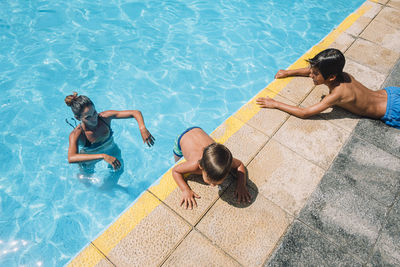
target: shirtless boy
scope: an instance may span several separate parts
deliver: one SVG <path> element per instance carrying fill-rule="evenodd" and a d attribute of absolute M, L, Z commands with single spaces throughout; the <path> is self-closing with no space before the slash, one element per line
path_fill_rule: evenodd
<path fill-rule="evenodd" d="M 250 202 L 251 197 L 247 189 L 245 173 L 245 168 L 243 164 L 240 160 L 233 158 L 231 152 L 224 145 L 216 143 L 212 138 L 199 127 L 191 127 L 184 131 L 176 140 L 173 152 L 176 162 L 183 156 L 186 161 L 175 166 L 172 170 L 173 177 L 182 193 L 181 206 L 184 205 L 184 209 L 197 207 L 196 199 L 201 197 L 191 190 L 184 178 L 184 174 L 190 173 L 197 174 L 201 174 L 205 183 L 213 186 L 221 184 L 232 170 L 236 171 L 237 175 L 237 184 L 235 192 L 238 202 L 245 201 Z"/>
<path fill-rule="evenodd" d="M 322 99 L 321 102 L 305 108 L 289 105 L 283 103 L 267 97 L 257 98 L 256 103 L 263 108 L 275 108 L 286 112 L 300 118 L 307 118 L 323 111 L 333 106 L 338 106 L 355 114 L 376 119 L 380 119 L 388 125 L 400 129 L 400 87 L 388 87 L 382 90 L 373 91 L 364 86 L 348 73 L 343 72 L 345 61 L 344 55 L 338 49 L 326 49 L 318 54 L 313 58 L 308 60 L 311 67 L 293 70 L 279 70 L 274 78 L 283 78 L 293 76 L 300 76 L 311 77 L 315 85 L 325 84 L 329 89 L 329 94 Z"/>

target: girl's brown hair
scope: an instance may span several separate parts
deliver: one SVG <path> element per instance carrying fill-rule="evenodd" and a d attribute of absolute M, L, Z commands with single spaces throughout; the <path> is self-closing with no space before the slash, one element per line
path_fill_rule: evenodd
<path fill-rule="evenodd" d="M 77 92 L 73 92 L 73 94 L 65 97 L 65 103 L 69 106 L 76 117 L 79 118 L 84 108 L 88 106 L 94 105 L 92 101 L 86 96 L 82 95 L 80 95 L 79 97 Z"/>
<path fill-rule="evenodd" d="M 204 148 L 202 158 L 199 163 L 201 167 L 206 173 L 209 179 L 213 181 L 218 182 L 224 179 L 228 174 L 231 168 L 233 158 L 231 153 L 228 148 L 221 144 L 217 143 L 213 143 L 208 146 Z"/>

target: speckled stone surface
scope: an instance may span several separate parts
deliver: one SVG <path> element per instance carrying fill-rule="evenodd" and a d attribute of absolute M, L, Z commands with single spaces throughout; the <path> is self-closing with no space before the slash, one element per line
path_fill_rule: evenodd
<path fill-rule="evenodd" d="M 371 21 L 371 18 L 364 16 L 359 19 L 352 25 L 346 30 L 346 33 L 351 35 L 356 36 L 360 34 L 364 29 Z"/>
<path fill-rule="evenodd" d="M 234 158 L 241 160 L 246 166 L 251 160 L 265 144 L 268 141 L 269 137 L 260 131 L 253 127 L 245 124 L 224 143 L 225 146 L 229 148 Z"/>
<path fill-rule="evenodd" d="M 272 251 L 275 245 L 292 220 L 292 218 L 280 208 L 256 192 L 252 188 L 250 191 L 253 199 L 253 203 L 243 204 L 238 204 L 234 196 L 234 188 L 232 185 L 221 197 L 200 222 L 196 227 L 201 232 L 214 243 L 234 258 L 241 264 L 245 266 L 257 266 L 261 265 Z"/>
<path fill-rule="evenodd" d="M 385 217 L 387 209 L 363 192 L 354 187 L 351 180 L 336 174 L 334 170 L 325 175 L 316 191 L 312 195 L 307 204 L 300 214 L 298 219 L 320 232 L 330 240 L 336 243 L 343 249 L 359 257 L 365 263 L 368 259 L 369 253 L 373 248 L 378 237 L 379 232 L 382 228 L 385 222 Z"/>
<path fill-rule="evenodd" d="M 260 152 L 248 167 L 249 176 L 258 187 L 260 194 L 273 202 L 291 214 L 296 215 L 304 205 L 310 195 L 314 190 L 318 184 L 324 173 L 324 170 L 300 156 L 286 147 L 278 143 L 276 140 L 272 139 Z"/>
<path fill-rule="evenodd" d="M 96 267 L 112 267 L 116 266 L 109 261 L 110 260 L 105 259 L 101 260 L 97 265 L 96 263 Z"/>
<path fill-rule="evenodd" d="M 363 118 L 359 123 L 355 129 L 354 133 L 361 137 L 361 138 L 390 153 L 400 158 L 400 130 L 386 125 L 382 121 Z"/>
<path fill-rule="evenodd" d="M 400 52 L 400 48 L 397 41 L 400 37 L 400 30 L 378 21 L 372 21 L 365 30 L 360 36 L 363 38 L 373 42 L 382 46 L 383 47 L 390 49 L 397 52 Z"/>
<path fill-rule="evenodd" d="M 387 78 L 385 81 L 384 86 L 383 84 L 382 88 L 389 86 L 400 86 L 400 59 L 396 64 L 392 70 L 391 74 Z"/>
<path fill-rule="evenodd" d="M 333 164 L 330 171 L 339 176 L 344 177 L 354 186 L 372 197 L 387 207 L 392 206 L 397 195 L 400 191 L 400 159 L 357 137 L 353 136 L 343 148 Z"/>
<path fill-rule="evenodd" d="M 344 53 L 350 46 L 355 40 L 355 38 L 351 35 L 346 33 L 342 33 L 330 46 L 331 48 L 335 48 L 338 49 Z"/>
<path fill-rule="evenodd" d="M 294 77 L 284 89 L 279 92 L 279 96 L 280 95 L 288 99 L 292 102 L 297 105 L 302 102 L 303 99 L 307 96 L 309 92 L 313 89 L 314 85 L 313 80 L 308 77 Z"/>
<path fill-rule="evenodd" d="M 390 1 L 388 0 L 377 0 L 378 2 L 378 3 L 382 4 L 386 4 Z"/>
<path fill-rule="evenodd" d="M 358 36 L 365 28 L 377 14 L 381 11 L 382 7 L 382 5 L 375 3 L 371 1 L 367 1 L 360 7 L 363 8 L 367 8 L 367 11 L 344 32 L 353 36 Z M 387 0 L 382 0 L 385 1 Z"/>
<path fill-rule="evenodd" d="M 306 120 L 304 120 L 291 116 L 288 121 L 284 124 L 276 134 L 275 137 L 280 143 L 285 145 L 297 153 L 321 167 L 327 169 L 349 136 L 349 132 L 325 120 L 319 116 L 315 116 Z"/>
<path fill-rule="evenodd" d="M 219 197 L 220 190 L 224 191 L 231 182 L 232 182 L 232 178 L 228 179 L 219 187 L 213 187 L 205 183 L 200 175 L 191 175 L 187 177 L 187 181 L 189 186 L 194 192 L 200 196 L 199 200 L 196 198 L 197 207 L 193 207 L 192 209 L 186 209 L 180 205 L 182 197 L 180 189 L 177 187 L 163 202 L 186 220 L 192 225 L 195 225 Z"/>
<path fill-rule="evenodd" d="M 280 111 L 275 109 L 266 109 L 262 108 L 264 109 L 259 109 L 258 113 L 253 116 L 247 123 L 249 125 L 257 129 L 262 132 L 268 136 L 272 136 L 281 126 L 285 122 L 289 116 L 289 114 Z M 292 105 L 296 104 L 287 99 L 278 95 L 273 98 L 284 103 Z"/>
<path fill-rule="evenodd" d="M 400 1 L 398 0 L 391 0 L 388 2 L 388 6 L 398 9 L 400 9 Z"/>
<path fill-rule="evenodd" d="M 371 262 L 373 266 L 386 266 L 393 265 L 400 266 L 400 198 L 395 204 L 391 210 L 388 216 L 386 224 L 383 229 L 380 238 L 375 247 L 375 250 Z"/>
<path fill-rule="evenodd" d="M 266 266 L 345 266 L 362 266 L 361 262 L 351 255 L 347 253 L 336 245 L 315 232 L 300 222 L 296 220 L 290 228 L 283 241 L 265 265 Z"/>
<path fill-rule="evenodd" d="M 375 20 L 383 23 L 389 25 L 398 29 L 400 29 L 400 10 L 395 8 L 389 7 L 384 7 L 380 13 L 377 16 Z"/>
<path fill-rule="evenodd" d="M 154 211 L 145 218 L 124 238 L 115 246 L 107 256 L 116 266 L 155 266 L 161 263 L 166 256 L 172 251 L 191 229 L 189 225 L 186 223 L 163 204 L 159 204 Z"/>
<path fill-rule="evenodd" d="M 387 0 L 378 0 L 379 4 L 377 3 L 373 0 L 371 1 L 367 1 L 362 4 L 361 8 L 363 7 L 367 7 L 369 8 L 362 17 L 367 17 L 373 19 L 375 19 L 377 14 L 382 10 L 383 6 L 381 5 L 380 4 L 385 4 L 382 2 L 389 1 Z"/>
<path fill-rule="evenodd" d="M 387 75 L 390 71 L 399 57 L 399 53 L 392 50 L 388 49 L 369 41 L 362 39 L 357 39 L 345 54 L 345 56 L 376 71 Z"/>
<path fill-rule="evenodd" d="M 91 243 L 85 248 L 84 253 L 79 254 L 79 256 L 70 262 L 68 266 L 74 267 L 83 266 L 91 266 L 108 267 L 115 266 L 109 261 L 108 261 L 98 248 L 97 248 Z M 4 266 L 7 266 L 7 263 L 3 263 Z M 10 266 L 12 265 L 11 261 L 8 265 Z"/>
<path fill-rule="evenodd" d="M 222 267 L 229 266 L 235 267 L 236 266 L 241 266 L 238 262 L 224 252 L 219 248 L 214 245 L 205 237 L 198 232 L 193 229 L 185 239 L 171 255 L 168 259 L 162 266 L 169 266 L 173 267 L 178 266 L 218 266 Z"/>

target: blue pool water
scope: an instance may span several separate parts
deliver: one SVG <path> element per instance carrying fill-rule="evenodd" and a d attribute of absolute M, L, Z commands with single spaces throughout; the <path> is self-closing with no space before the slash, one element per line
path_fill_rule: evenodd
<path fill-rule="evenodd" d="M 288 66 L 326 35 L 365 0 L 319 0 L 219 1 L 203 0 L 135 1 L 91 0 L 50 1 L 2 0 L 0 4 L 0 154 L 0 266 L 60 266 L 65 264 L 109 225 L 148 187 L 173 164 L 172 148 L 175 137 L 188 126 L 199 125 L 209 133 L 272 80 L 277 70 Z M 155 147 L 149 148 L 143 146 L 135 119 L 113 121 L 114 138 L 122 152 L 126 167 L 118 180 L 104 182 L 108 174 L 106 163 L 99 163 L 92 179 L 79 179 L 78 166 L 67 162 L 68 137 L 72 128 L 65 123 L 65 119 L 73 117 L 63 98 L 73 91 L 90 96 L 99 111 L 110 109 L 138 109 L 142 111 L 148 128 L 156 139 Z"/>

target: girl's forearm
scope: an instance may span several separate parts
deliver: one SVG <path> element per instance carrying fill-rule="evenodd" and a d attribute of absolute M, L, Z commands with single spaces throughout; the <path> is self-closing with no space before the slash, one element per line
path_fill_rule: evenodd
<path fill-rule="evenodd" d="M 132 113 L 132 115 L 136 120 L 138 124 L 140 129 L 142 129 L 146 128 L 143 117 L 141 111 L 137 110 L 134 110 Z"/>
<path fill-rule="evenodd" d="M 106 154 L 76 154 L 68 156 L 68 162 L 71 163 L 75 163 L 87 161 L 93 160 L 104 159 L 105 155 Z"/>

